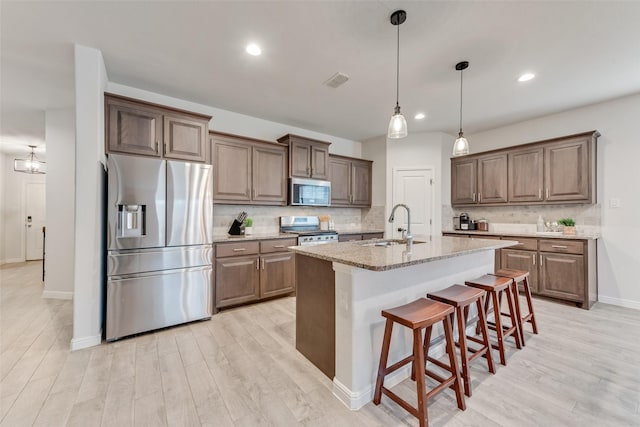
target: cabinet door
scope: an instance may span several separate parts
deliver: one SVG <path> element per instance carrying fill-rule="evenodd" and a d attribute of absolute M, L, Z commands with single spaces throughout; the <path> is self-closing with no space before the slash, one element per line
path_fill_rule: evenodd
<path fill-rule="evenodd" d="M 584 300 L 585 286 L 584 255 L 579 255 L 561 254 L 542 252 L 540 254 L 540 274 L 538 286 L 538 292 L 542 295 L 580 302 Z"/>
<path fill-rule="evenodd" d="M 346 159 L 331 157 L 329 160 L 329 166 L 331 186 L 331 206 L 349 206 L 351 198 L 350 178 L 351 162 Z"/>
<path fill-rule="evenodd" d="M 462 160 L 451 160 L 451 199 L 452 205 L 472 204 L 476 203 L 477 166 L 477 161 L 474 159 L 466 159 Z"/>
<path fill-rule="evenodd" d="M 174 159 L 198 162 L 207 162 L 209 157 L 207 148 L 208 126 L 207 122 L 190 117 L 166 114 L 164 117 L 164 157 Z"/>
<path fill-rule="evenodd" d="M 544 175 L 543 170 L 543 148 L 531 148 L 508 153 L 508 202 L 539 202 L 543 200 Z"/>
<path fill-rule="evenodd" d="M 310 175 L 312 178 L 325 180 L 329 179 L 328 160 L 328 147 L 321 145 L 311 145 L 311 164 Z"/>
<path fill-rule="evenodd" d="M 371 184 L 372 177 L 371 174 L 371 162 L 363 162 L 353 161 L 351 167 L 351 189 L 352 199 L 351 201 L 353 206 L 358 206 L 371 207 L 371 202 L 372 191 Z"/>
<path fill-rule="evenodd" d="M 545 195 L 547 201 L 561 201 L 590 200 L 591 190 L 589 183 L 591 179 L 590 172 L 589 148 L 588 139 L 579 139 L 556 144 L 545 148 Z"/>
<path fill-rule="evenodd" d="M 117 101 L 107 100 L 108 116 L 107 147 L 108 151 L 160 157 L 161 153 L 159 147 L 162 136 L 163 117 L 161 112 L 139 106 Z"/>
<path fill-rule="evenodd" d="M 260 273 L 258 256 L 247 256 L 245 257 L 233 257 L 217 259 L 215 264 L 216 296 L 216 308 L 257 300 L 260 294 L 259 287 L 259 279 Z"/>
<path fill-rule="evenodd" d="M 290 175 L 296 177 L 311 177 L 311 167 L 310 163 L 311 159 L 311 144 L 296 141 L 292 141 L 290 145 Z"/>
<path fill-rule="evenodd" d="M 529 271 L 530 274 L 529 279 L 529 283 L 532 293 L 538 293 L 538 272 L 537 259 L 538 255 L 536 251 L 528 251 L 509 249 L 501 249 L 501 268 Z"/>
<path fill-rule="evenodd" d="M 294 253 L 290 252 L 283 252 L 267 255 L 262 255 L 261 260 L 260 285 L 260 297 L 264 298 L 289 293 L 295 291 L 294 257 Z"/>
<path fill-rule="evenodd" d="M 507 203 L 507 154 L 500 154 L 487 157 L 482 157 L 477 160 L 478 175 L 476 200 L 482 204 Z"/>
<path fill-rule="evenodd" d="M 252 200 L 258 202 L 271 202 L 268 204 L 286 205 L 287 199 L 287 183 L 286 170 L 287 164 L 286 149 L 283 147 L 271 147 L 253 146 L 253 164 L 252 185 L 253 189 Z"/>
<path fill-rule="evenodd" d="M 214 202 L 249 202 L 251 199 L 251 164 L 252 148 L 250 144 L 245 144 L 228 138 L 220 137 L 214 137 Z"/>

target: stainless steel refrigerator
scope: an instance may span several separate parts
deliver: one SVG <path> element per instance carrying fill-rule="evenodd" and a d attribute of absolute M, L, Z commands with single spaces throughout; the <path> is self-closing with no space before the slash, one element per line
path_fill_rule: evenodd
<path fill-rule="evenodd" d="M 212 301 L 212 248 L 213 226 L 212 170 L 211 165 L 111 154 L 108 158 L 106 325 L 106 340 L 112 341 L 129 335 L 210 317 Z"/>

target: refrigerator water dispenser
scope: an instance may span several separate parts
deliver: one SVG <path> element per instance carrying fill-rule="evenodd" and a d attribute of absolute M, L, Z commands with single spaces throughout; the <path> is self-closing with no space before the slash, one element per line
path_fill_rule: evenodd
<path fill-rule="evenodd" d="M 119 221 L 119 230 L 118 237 L 122 238 L 133 237 L 141 237 L 145 235 L 145 221 L 146 205 L 118 205 Z"/>

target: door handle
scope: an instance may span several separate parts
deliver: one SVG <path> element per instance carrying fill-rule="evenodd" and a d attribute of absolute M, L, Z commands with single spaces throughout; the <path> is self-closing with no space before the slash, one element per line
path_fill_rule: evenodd
<path fill-rule="evenodd" d="M 282 245 L 275 245 L 272 247 L 277 248 L 283 248 L 286 246 Z"/>
<path fill-rule="evenodd" d="M 543 263 L 543 257 L 541 253 L 540 255 L 540 263 L 541 267 Z"/>
<path fill-rule="evenodd" d="M 546 198 L 549 199 L 550 195 L 550 193 L 549 188 L 546 188 Z"/>
<path fill-rule="evenodd" d="M 233 252 L 239 252 L 246 251 L 246 248 L 235 248 L 234 247 Z"/>
<path fill-rule="evenodd" d="M 536 255 L 534 254 L 532 254 L 533 261 L 533 265 L 536 265 Z"/>
<path fill-rule="evenodd" d="M 538 198 L 541 199 L 542 199 L 542 190 L 543 189 L 539 188 L 539 194 Z"/>
<path fill-rule="evenodd" d="M 472 195 L 472 201 L 475 202 L 476 200 L 476 195 L 475 191 Z"/>
<path fill-rule="evenodd" d="M 265 261 L 263 257 L 261 260 L 261 267 L 263 271 L 265 268 Z"/>
<path fill-rule="evenodd" d="M 478 193 L 478 202 L 481 202 L 481 193 Z"/>
<path fill-rule="evenodd" d="M 568 249 L 568 246 L 560 245 L 553 245 L 550 247 L 554 248 L 561 249 Z"/>
<path fill-rule="evenodd" d="M 256 259 L 256 270 L 259 270 L 260 266 L 259 263 L 259 259 Z"/>

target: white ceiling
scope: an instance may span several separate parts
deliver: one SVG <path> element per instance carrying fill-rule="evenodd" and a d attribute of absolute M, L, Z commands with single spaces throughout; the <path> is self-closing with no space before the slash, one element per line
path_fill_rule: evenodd
<path fill-rule="evenodd" d="M 640 2 L 586 1 L 474 1 L 326 1 L 94 2 L 4 2 L 0 2 L 0 68 L 1 112 L 0 147 L 44 140 L 44 110 L 74 106 L 73 42 L 102 50 L 110 81 L 354 140 L 385 134 L 395 103 L 395 68 L 396 28 L 388 22 L 391 12 L 401 7 L 407 11 L 407 20 L 400 28 L 400 104 L 409 124 L 409 132 L 432 131 L 458 132 L 459 74 L 453 66 L 462 59 L 471 63 L 464 75 L 464 127 L 466 134 L 640 91 Z M 350 76 L 350 80 L 336 90 L 321 84 L 338 70 Z M 263 56 L 251 57 L 243 51 L 249 40 L 263 45 Z M 522 85 L 515 80 L 523 71 L 533 71 L 538 78 Z M 424 111 L 428 117 L 420 123 L 412 118 L 417 111 Z"/>

